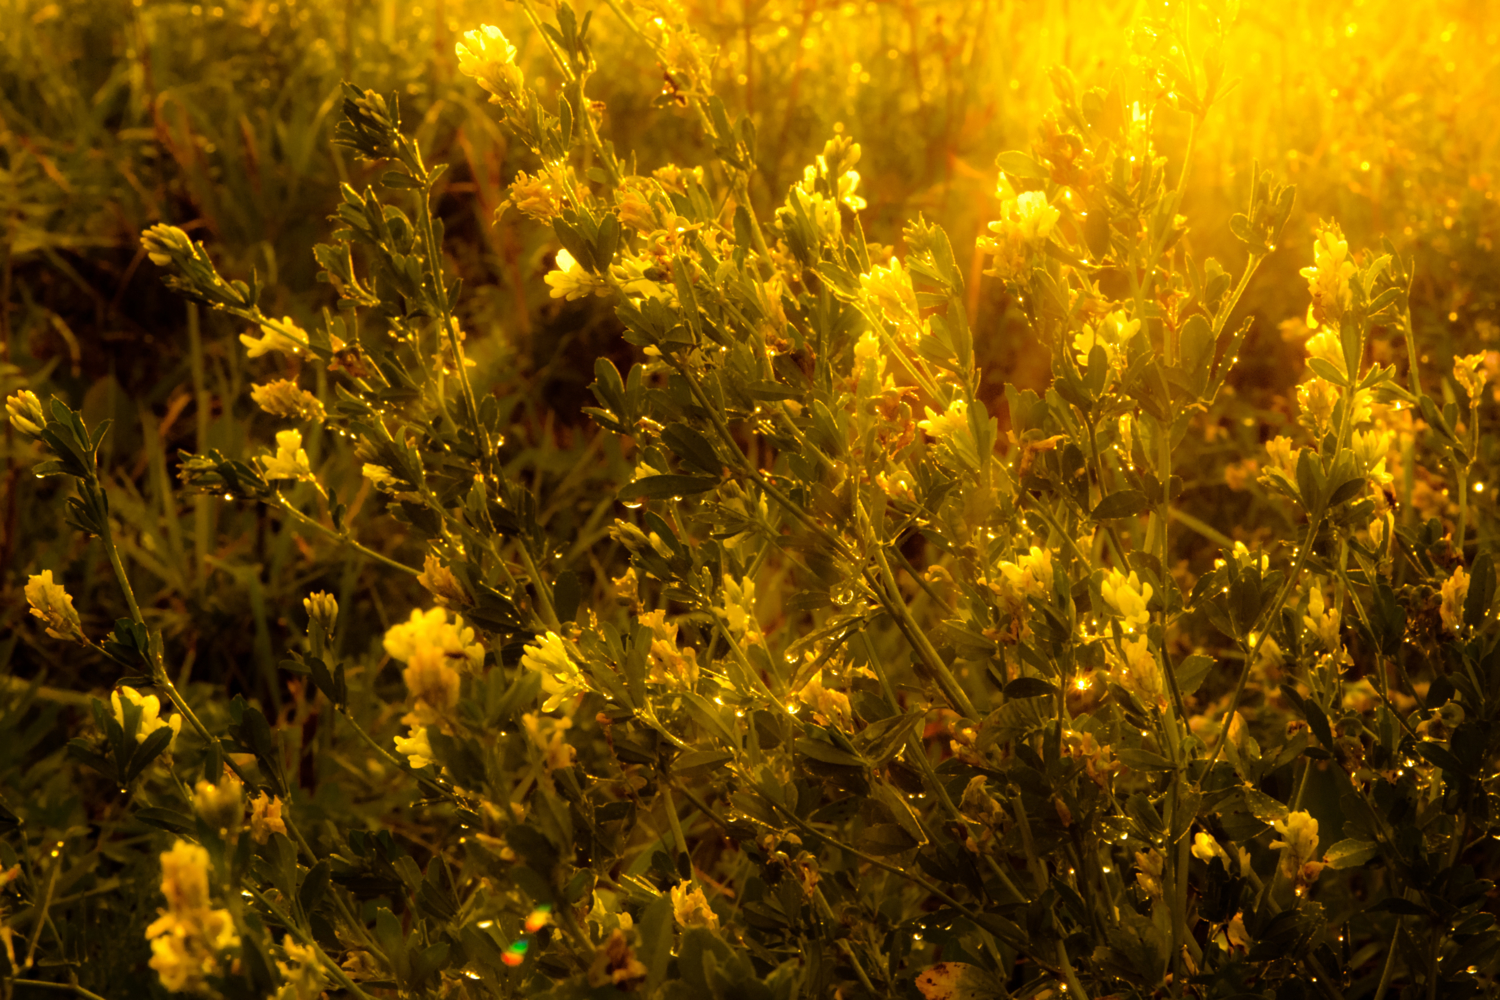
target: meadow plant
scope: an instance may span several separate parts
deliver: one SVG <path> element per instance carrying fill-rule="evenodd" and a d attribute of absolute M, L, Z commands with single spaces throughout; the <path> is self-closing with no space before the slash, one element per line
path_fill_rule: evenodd
<path fill-rule="evenodd" d="M 377 185 L 344 185 L 333 237 L 311 251 L 339 305 L 307 326 L 263 312 L 258 281 L 222 277 L 204 244 L 164 223 L 141 239 L 176 291 L 239 325 L 247 354 L 287 363 L 249 394 L 280 429 L 244 454 L 181 453 L 176 470 L 185 488 L 271 509 L 303 537 L 407 577 L 427 595 L 364 650 L 340 642 L 340 600 L 309 591 L 305 634 L 278 662 L 299 716 L 244 697 L 209 705 L 178 686 L 177 654 L 132 590 L 97 459 L 108 428 L 25 391 L 6 400 L 12 428 L 48 453 L 36 474 L 70 479 L 69 522 L 100 542 L 131 615 L 93 636 L 48 569 L 25 588 L 38 627 L 116 670 L 115 690 L 68 752 L 103 776 L 135 823 L 163 831 L 148 962 L 164 989 L 205 996 L 742 997 L 1494 996 L 1500 961 L 1492 882 L 1500 678 L 1491 518 L 1482 514 L 1487 358 L 1423 361 L 1409 309 L 1414 265 L 1391 245 L 1352 248 L 1329 220 L 1308 247 L 1305 365 L 1295 424 L 1267 428 L 1240 469 L 1272 497 L 1254 526 L 1186 510 L 1184 478 L 1216 435 L 1252 320 L 1239 308 L 1261 265 L 1284 240 L 1295 192 L 1259 166 L 1228 230 L 1242 249 L 1229 266 L 1197 252 L 1184 200 L 1200 130 L 1221 101 L 1234 4 L 1168 10 L 1112 87 L 1083 88 L 1064 70 L 1029 148 L 998 152 L 993 215 L 976 241 L 983 274 L 966 273 L 945 231 L 918 215 L 903 222 L 898 249 L 866 240 L 860 142 L 836 134 L 763 213 L 751 198 L 762 138 L 715 93 L 712 52 L 672 3 L 608 8 L 663 71 L 668 101 L 702 130 L 705 159 L 644 171 L 601 130 L 590 15 L 522 9 L 560 84 L 545 99 L 518 66 L 516 41 L 485 25 L 457 41 L 456 60 L 530 159 L 505 201 L 558 246 L 546 283 L 552 299 L 605 304 L 636 361 L 595 360 L 590 418 L 634 468 L 586 546 L 547 529 L 548 497 L 512 469 L 500 404 L 472 369 L 432 194 L 441 174 L 402 121 L 399 98 L 346 85 L 334 141 L 383 169 Z M 1008 296 L 1051 374 L 1046 389 L 985 390 L 975 342 L 996 332 L 973 312 L 975 279 Z M 426 543 L 420 566 L 399 561 L 350 523 L 351 490 L 325 481 L 305 444 L 316 433 L 348 450 L 387 513 Z M 21 857 L 7 838 L 0 859 L 33 916 L 29 939 L 5 933 L 12 984 L 30 983 L 58 870 Z M 411 804 L 400 825 L 355 807 L 395 785 Z M 1187 134 L 1177 156 L 1157 146 L 1163 121 Z M 337 767 L 353 791 L 307 778 Z M 17 828 L 27 809 L 9 802 L 0 819 Z"/>

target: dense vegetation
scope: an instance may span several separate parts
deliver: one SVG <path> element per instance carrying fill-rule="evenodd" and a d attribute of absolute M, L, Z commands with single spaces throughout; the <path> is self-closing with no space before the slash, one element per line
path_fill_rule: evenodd
<path fill-rule="evenodd" d="M 1500 995 L 1494 885 L 1500 709 L 1493 501 L 1498 354 L 1495 15 L 1484 4 L 1376 2 L 1330 11 L 1278 4 L 623 3 L 414 6 L 237 0 L 221 4 L 0 1 L 5 446 L 0 776 L 0 984 L 15 995 L 422 996 L 1429 997 Z"/>

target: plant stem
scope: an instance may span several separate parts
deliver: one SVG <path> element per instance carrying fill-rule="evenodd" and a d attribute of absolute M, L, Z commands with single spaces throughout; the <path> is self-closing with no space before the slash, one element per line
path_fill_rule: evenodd
<path fill-rule="evenodd" d="M 302 524 L 334 540 L 351 547 L 362 554 L 386 566 L 413 576 L 421 576 L 421 571 L 383 555 L 367 547 L 356 541 L 346 533 L 341 533 L 327 527 L 297 508 L 278 492 L 275 495 L 277 508 L 290 514 Z"/>
<path fill-rule="evenodd" d="M 22 986 L 71 992 L 88 1000 L 104 1000 L 106 999 L 75 983 L 57 983 L 38 980 L 15 978 L 8 981 L 15 986 Z"/>

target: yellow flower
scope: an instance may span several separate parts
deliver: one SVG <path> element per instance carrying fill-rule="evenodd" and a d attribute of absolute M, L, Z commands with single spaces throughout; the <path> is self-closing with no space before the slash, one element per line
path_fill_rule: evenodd
<path fill-rule="evenodd" d="M 446 607 L 468 605 L 473 603 L 454 573 L 433 554 L 427 553 L 424 562 L 424 570 L 417 578 L 417 582 L 431 593 L 439 605 Z"/>
<path fill-rule="evenodd" d="M 1021 194 L 1015 201 L 1014 220 L 1017 230 L 1024 239 L 1031 242 L 1044 242 L 1050 234 L 1060 216 L 1059 210 L 1048 203 L 1046 195 L 1038 190 Z"/>
<path fill-rule="evenodd" d="M 848 696 L 840 692 L 827 689 L 823 686 L 821 668 L 794 696 L 798 702 L 812 709 L 825 720 L 831 723 L 842 723 L 845 727 L 849 725 L 852 713 Z"/>
<path fill-rule="evenodd" d="M 362 474 L 367 479 L 378 489 L 389 491 L 399 486 L 401 482 L 386 468 L 377 464 L 369 463 L 363 463 Z"/>
<path fill-rule="evenodd" d="M 193 245 L 189 236 L 180 228 L 164 224 L 156 224 L 144 231 L 141 236 L 141 242 L 151 261 L 159 267 L 166 267 L 172 264 L 175 255 L 193 256 Z"/>
<path fill-rule="evenodd" d="M 413 610 L 408 620 L 393 626 L 386 632 L 383 643 L 386 654 L 405 664 L 420 650 L 434 649 L 447 659 L 465 664 L 471 672 L 483 665 L 484 649 L 475 642 L 474 629 L 463 626 L 463 619 L 455 614 L 450 622 L 448 611 L 442 608 L 434 608 L 427 611 Z"/>
<path fill-rule="evenodd" d="M 1316 322 L 1336 323 L 1351 303 L 1352 297 L 1349 287 L 1349 280 L 1355 273 L 1355 265 L 1348 260 L 1348 246 L 1337 226 L 1329 224 L 1319 232 L 1314 245 L 1315 266 L 1301 269 L 1300 274 L 1307 280 L 1312 298 L 1311 314 Z"/>
<path fill-rule="evenodd" d="M 603 280 L 585 270 L 565 248 L 557 252 L 555 260 L 556 268 L 545 275 L 544 280 L 550 287 L 550 297 L 561 298 L 571 301 L 584 297 L 592 293 L 602 296 L 608 294 L 609 288 Z"/>
<path fill-rule="evenodd" d="M 549 772 L 558 768 L 571 766 L 576 753 L 573 747 L 565 742 L 565 733 L 573 725 L 570 718 L 554 718 L 550 716 L 527 713 L 522 716 L 523 726 L 535 746 L 542 752 L 544 765 Z"/>
<path fill-rule="evenodd" d="M 1386 458 L 1391 447 L 1393 436 L 1389 431 L 1373 430 L 1367 431 L 1354 431 L 1352 437 L 1353 452 L 1367 475 L 1380 485 L 1390 485 L 1394 479 L 1386 470 Z"/>
<path fill-rule="evenodd" d="M 1193 845 L 1191 849 L 1193 855 L 1206 863 L 1210 863 L 1215 858 L 1219 858 L 1228 872 L 1230 865 L 1230 858 L 1212 835 L 1205 832 L 1198 832 L 1195 836 Z"/>
<path fill-rule="evenodd" d="M 936 413 L 930 408 L 923 407 L 928 418 L 919 422 L 918 426 L 930 436 L 940 441 L 948 441 L 959 435 L 966 434 L 968 430 L 967 402 L 961 396 L 949 403 L 945 412 L 941 414 Z"/>
<path fill-rule="evenodd" d="M 87 640 L 82 632 L 80 618 L 72 603 L 72 598 L 60 584 L 54 582 L 52 570 L 45 570 L 39 574 L 30 576 L 24 590 L 32 615 L 42 621 L 49 636 L 86 644 Z"/>
<path fill-rule="evenodd" d="M 302 603 L 310 621 L 317 621 L 328 635 L 333 633 L 338 613 L 338 605 L 333 595 L 323 591 L 311 593 Z"/>
<path fill-rule="evenodd" d="M 515 63 L 517 50 L 497 27 L 483 24 L 479 29 L 465 32 L 462 42 L 456 43 L 455 50 L 461 73 L 475 79 L 485 91 L 491 94 L 492 104 L 518 101 L 524 89 L 524 73 Z"/>
<path fill-rule="evenodd" d="M 573 659 L 561 637 L 550 631 L 524 648 L 522 664 L 525 668 L 536 671 L 541 675 L 543 691 L 549 696 L 542 706 L 543 713 L 553 711 L 574 696 L 584 693 L 587 689 L 578 666 Z"/>
<path fill-rule="evenodd" d="M 324 408 L 320 401 L 311 393 L 298 387 L 293 380 L 281 379 L 251 387 L 252 400 L 264 411 L 274 416 L 304 420 L 320 420 L 324 415 Z"/>
<path fill-rule="evenodd" d="M 161 855 L 162 871 L 162 891 L 171 910 L 178 913 L 209 907 L 209 856 L 206 849 L 179 838 L 170 850 Z"/>
<path fill-rule="evenodd" d="M 115 719 L 123 727 L 125 723 L 124 703 L 122 697 L 133 705 L 139 706 L 141 710 L 136 732 L 137 742 L 143 742 L 149 735 L 162 728 L 170 728 L 173 734 L 173 741 L 168 744 L 169 750 L 180 731 L 181 715 L 174 715 L 168 719 L 162 719 L 159 714 L 161 707 L 159 699 L 154 695 L 143 696 L 133 688 L 122 686 L 111 693 L 111 702 Z"/>
<path fill-rule="evenodd" d="M 1312 336 L 1305 345 L 1310 358 L 1316 358 L 1326 362 L 1347 378 L 1348 371 L 1341 337 L 1337 326 L 1325 326 Z"/>
<path fill-rule="evenodd" d="M 596 989 L 612 985 L 619 989 L 629 989 L 631 984 L 648 976 L 648 970 L 633 952 L 623 931 L 617 927 L 597 949 L 588 973 L 589 984 Z"/>
<path fill-rule="evenodd" d="M 38 436 L 45 426 L 47 419 L 39 398 L 29 390 L 21 390 L 6 398 L 6 407 L 10 421 L 17 431 L 28 436 Z"/>
<path fill-rule="evenodd" d="M 899 258 L 892 256 L 888 267 L 872 266 L 870 273 L 860 275 L 861 287 L 867 296 L 875 302 L 886 317 L 892 320 L 910 319 L 917 315 L 918 309 L 910 274 L 903 266 Z"/>
<path fill-rule="evenodd" d="M 1334 408 L 1340 395 L 1340 389 L 1322 378 L 1315 377 L 1297 386 L 1298 403 L 1302 414 L 1300 420 L 1318 435 L 1326 433 L 1329 427 Z"/>
<path fill-rule="evenodd" d="M 755 610 L 755 583 L 753 578 L 748 576 L 739 582 L 726 572 L 723 577 L 723 606 L 712 608 L 727 621 L 729 630 L 735 638 L 755 642 L 761 637 Z"/>
<path fill-rule="evenodd" d="M 1150 897 L 1161 898 L 1163 894 L 1162 878 L 1164 870 L 1164 857 L 1160 852 L 1153 848 L 1143 852 L 1136 852 L 1135 857 L 1137 867 L 1136 880 L 1143 891 Z"/>
<path fill-rule="evenodd" d="M 1441 586 L 1441 601 L 1440 614 L 1445 627 L 1451 632 L 1457 634 L 1464 628 L 1464 607 L 1467 597 L 1469 585 L 1469 577 L 1464 568 L 1460 566 L 1453 573 Z"/>
<path fill-rule="evenodd" d="M 233 773 L 226 770 L 217 784 L 204 780 L 199 780 L 194 787 L 193 798 L 194 810 L 212 830 L 231 831 L 237 830 L 244 815 L 243 784 Z"/>
<path fill-rule="evenodd" d="M 448 656 L 439 647 L 425 646 L 411 653 L 403 675 L 414 708 L 423 721 L 431 721 L 433 716 L 451 713 L 457 706 L 460 696 L 461 676 L 450 664 Z"/>
<path fill-rule="evenodd" d="M 1247 952 L 1252 943 L 1244 924 L 1242 912 L 1238 912 L 1230 921 L 1224 930 L 1215 938 L 1215 942 L 1226 952 Z"/>
<path fill-rule="evenodd" d="M 240 940 L 227 909 L 211 909 L 208 888 L 209 854 L 203 847 L 178 839 L 171 850 L 162 854 L 162 890 L 169 908 L 145 930 L 153 952 L 149 966 L 158 973 L 164 987 L 173 992 L 187 991 L 208 994 L 208 977 L 220 975 L 222 971 L 219 954 L 239 947 Z"/>
<path fill-rule="evenodd" d="M 313 477 L 308 455 L 302 447 L 302 436 L 300 431 L 294 429 L 278 432 L 276 436 L 277 452 L 273 457 L 261 459 L 267 479 L 296 480 L 309 480 Z"/>
<path fill-rule="evenodd" d="M 1282 875 L 1295 884 L 1299 895 L 1307 884 L 1316 881 L 1324 864 L 1315 860 L 1319 838 L 1319 822 L 1306 811 L 1290 812 L 1286 819 L 1273 822 L 1274 831 L 1283 839 L 1270 843 L 1271 848 L 1282 852 L 1279 869 Z"/>
<path fill-rule="evenodd" d="M 653 637 L 650 646 L 650 668 L 648 679 L 652 682 L 691 690 L 696 684 L 699 674 L 696 652 L 692 647 L 679 648 L 677 638 L 679 627 L 676 623 L 666 623 L 664 609 L 639 614 L 639 622 L 652 630 Z"/>
<path fill-rule="evenodd" d="M 257 338 L 249 334 L 241 334 L 239 339 L 248 349 L 248 357 L 256 358 L 274 350 L 289 354 L 298 354 L 309 341 L 308 334 L 287 316 L 282 319 L 280 325 L 260 324 L 261 337 Z"/>
<path fill-rule="evenodd" d="M 1486 355 L 1482 353 L 1459 357 L 1455 357 L 1453 372 L 1454 378 L 1465 390 L 1472 405 L 1477 405 L 1488 377 L 1487 371 L 1482 367 L 1486 360 Z"/>
<path fill-rule="evenodd" d="M 719 926 L 718 918 L 710 907 L 701 887 L 691 886 L 684 882 L 680 882 L 670 890 L 675 919 L 682 927 L 703 926 L 711 930 L 717 930 Z"/>
<path fill-rule="evenodd" d="M 433 763 L 435 756 L 430 743 L 428 728 L 424 726 L 411 726 L 408 737 L 395 736 L 394 742 L 399 753 L 407 757 L 411 766 L 420 769 Z"/>
<path fill-rule="evenodd" d="M 282 947 L 289 962 L 277 961 L 277 966 L 287 984 L 276 994 L 276 1000 L 318 1000 L 325 986 L 325 979 L 316 949 L 300 944 L 289 934 L 283 938 Z"/>
<path fill-rule="evenodd" d="M 1127 624 L 1127 631 L 1133 631 L 1134 627 L 1144 627 L 1149 621 L 1148 603 L 1154 591 L 1150 583 L 1142 584 L 1135 570 L 1127 576 L 1112 568 L 1101 583 L 1101 596 Z"/>
<path fill-rule="evenodd" d="M 1271 466 L 1278 469 L 1295 482 L 1300 449 L 1295 447 L 1291 439 L 1284 436 L 1278 436 L 1267 442 L 1266 447 Z"/>
<path fill-rule="evenodd" d="M 1050 551 L 1033 545 L 1027 554 L 1020 555 L 1017 562 L 1001 562 L 999 568 L 1007 585 L 1011 591 L 1022 597 L 1034 596 L 1044 598 L 1054 581 Z"/>
<path fill-rule="evenodd" d="M 1083 331 L 1075 336 L 1073 343 L 1076 361 L 1080 367 L 1086 367 L 1093 347 L 1098 346 L 1104 350 L 1111 367 L 1120 367 L 1123 363 L 1121 352 L 1139 333 L 1141 325 L 1138 319 L 1128 319 L 1123 311 L 1116 311 L 1109 314 L 1098 324 L 1085 324 Z"/>
<path fill-rule="evenodd" d="M 1165 684 L 1158 660 L 1152 652 L 1146 635 L 1135 638 L 1126 638 L 1121 642 L 1126 664 L 1119 678 L 1119 684 L 1145 705 L 1164 709 L 1166 703 Z"/>
<path fill-rule="evenodd" d="M 1342 649 L 1339 633 L 1340 615 L 1337 610 L 1325 607 L 1321 584 L 1316 580 L 1309 586 L 1308 603 L 1308 610 L 1303 619 L 1304 626 L 1316 636 L 1325 649 L 1331 652 L 1337 652 Z"/>
<path fill-rule="evenodd" d="M 282 815 L 283 803 L 279 797 L 270 796 L 263 791 L 251 802 L 250 832 L 253 839 L 259 844 L 266 844 L 275 832 L 286 837 L 287 831 Z"/>

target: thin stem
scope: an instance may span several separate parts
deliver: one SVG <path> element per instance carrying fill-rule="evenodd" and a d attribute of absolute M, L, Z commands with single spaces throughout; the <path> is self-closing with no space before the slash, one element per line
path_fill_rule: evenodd
<path fill-rule="evenodd" d="M 691 856 L 672 794 L 670 781 L 663 781 L 659 785 L 670 826 L 677 849 L 681 858 L 686 858 L 689 870 L 688 875 L 690 881 L 697 883 L 698 879 L 694 873 L 691 861 Z"/>
<path fill-rule="evenodd" d="M 281 923 L 305 946 L 312 948 L 324 970 L 345 989 L 365 1000 L 375 1000 L 371 995 L 362 990 L 324 950 L 312 935 L 301 928 L 286 914 L 281 911 L 256 887 L 242 883 L 246 891 Z"/>
<path fill-rule="evenodd" d="M 23 986 L 71 992 L 88 1000 L 104 1000 L 106 999 L 75 983 L 59 983 L 37 980 L 16 978 L 8 981 L 15 986 Z"/>
<path fill-rule="evenodd" d="M 334 540 L 351 547 L 362 554 L 381 563 L 386 566 L 414 576 L 421 576 L 421 571 L 394 560 L 359 543 L 346 533 L 341 533 L 325 526 L 321 522 L 298 509 L 277 491 L 275 495 L 275 507 L 290 514 L 302 524 Z"/>
<path fill-rule="evenodd" d="M 1375 995 L 1373 1000 L 1384 1000 L 1385 996 L 1388 991 L 1394 974 L 1397 951 L 1397 943 L 1400 934 L 1402 917 L 1398 913 L 1387 957 Z"/>
<path fill-rule="evenodd" d="M 560 626 L 551 595 L 541 577 L 537 566 L 523 537 L 518 546 L 524 569 L 530 579 L 533 590 L 543 622 L 552 631 L 560 630 Z"/>

